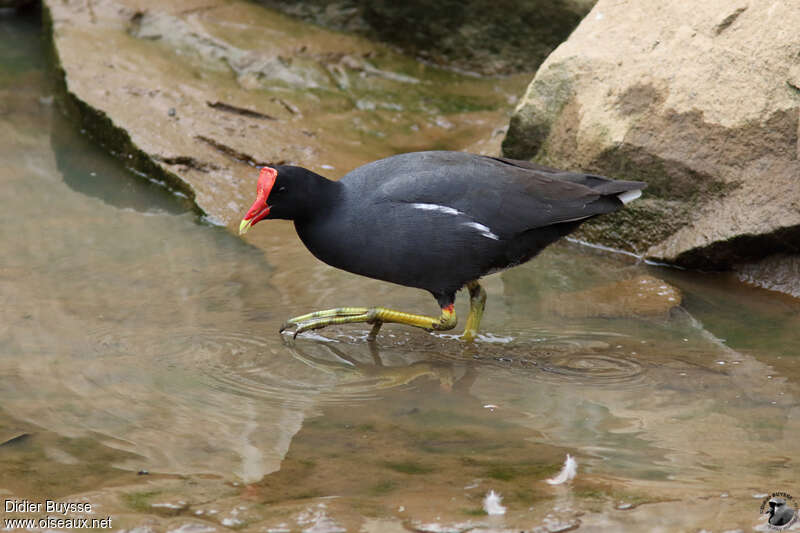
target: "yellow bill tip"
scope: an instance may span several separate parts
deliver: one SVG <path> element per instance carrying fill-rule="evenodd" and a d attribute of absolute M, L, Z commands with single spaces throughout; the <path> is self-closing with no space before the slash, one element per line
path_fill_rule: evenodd
<path fill-rule="evenodd" d="M 240 224 L 239 230 L 239 234 L 244 235 L 250 228 L 252 224 L 251 225 L 251 220 L 243 219 Z"/>

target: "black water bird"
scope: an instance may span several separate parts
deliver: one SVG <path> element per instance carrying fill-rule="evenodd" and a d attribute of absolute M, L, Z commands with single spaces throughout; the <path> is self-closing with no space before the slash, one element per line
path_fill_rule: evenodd
<path fill-rule="evenodd" d="M 315 312 L 289 319 L 281 331 L 294 326 L 296 334 L 334 324 L 362 322 L 373 324 L 369 339 L 373 339 L 384 322 L 401 323 L 430 330 L 449 330 L 457 324 L 453 305 L 456 292 L 466 285 L 470 294 L 470 309 L 462 339 L 470 341 L 476 336 L 487 295 L 478 282 L 482 276 L 529 261 L 549 244 L 568 234 L 591 217 L 615 211 L 639 196 L 646 183 L 614 180 L 595 175 L 562 171 L 528 162 L 449 151 L 430 151 L 396 155 L 361 166 L 335 182 L 302 167 L 290 166 L 262 167 L 257 186 L 257 199 L 240 224 L 240 234 L 262 219 L 291 219 L 301 240 L 315 257 L 334 267 L 368 277 L 427 290 L 435 297 L 442 311 L 439 317 L 405 313 L 381 307 L 347 307 Z"/>

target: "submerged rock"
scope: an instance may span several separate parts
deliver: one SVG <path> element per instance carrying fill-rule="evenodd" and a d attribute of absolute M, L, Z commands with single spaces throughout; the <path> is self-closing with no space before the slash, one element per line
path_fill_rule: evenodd
<path fill-rule="evenodd" d="M 673 307 L 680 305 L 682 298 L 679 290 L 665 282 L 651 276 L 645 275 L 611 284 L 571 293 L 561 294 L 545 302 L 545 306 L 558 315 L 570 318 L 582 318 L 591 317 L 614 318 L 620 317 L 631 318 L 642 318 L 665 317 Z"/>
<path fill-rule="evenodd" d="M 797 253 L 800 247 L 800 162 L 798 158 L 798 117 L 800 113 L 800 75 L 796 29 L 800 24 L 800 11 L 784 3 L 711 1 L 703 4 L 600 0 L 571 36 L 543 63 L 514 114 L 503 148 L 505 155 L 568 168 L 580 168 L 620 178 L 646 180 L 650 185 L 643 199 L 618 215 L 601 218 L 583 226 L 584 238 L 635 251 L 655 259 L 694 268 L 727 268 L 775 253 Z"/>

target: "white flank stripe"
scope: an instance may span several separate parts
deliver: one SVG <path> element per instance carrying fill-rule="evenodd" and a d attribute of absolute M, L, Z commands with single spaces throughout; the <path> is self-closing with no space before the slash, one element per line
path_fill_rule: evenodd
<path fill-rule="evenodd" d="M 411 203 L 410 205 L 414 208 L 422 210 L 433 211 L 437 211 L 444 214 L 455 215 L 462 215 L 468 217 L 466 214 L 454 208 L 437 204 L 423 203 Z M 477 222 L 466 222 L 462 224 L 479 231 L 482 236 L 495 240 L 499 240 L 500 239 L 498 235 L 492 232 L 490 228 Z"/>
<path fill-rule="evenodd" d="M 499 240 L 499 236 L 493 233 L 490 228 L 482 224 L 475 222 L 467 222 L 462 225 L 464 225 L 473 228 L 479 231 L 482 236 L 495 240 Z"/>
<path fill-rule="evenodd" d="M 621 193 L 617 195 L 619 200 L 626 204 L 640 197 L 642 193 L 641 190 L 631 190 L 633 191 L 628 191 Z"/>
<path fill-rule="evenodd" d="M 436 204 L 420 203 L 412 203 L 411 206 L 418 209 L 425 210 L 431 210 L 438 211 L 445 214 L 450 214 L 454 215 L 463 214 L 463 213 L 456 209 L 449 207 Z"/>

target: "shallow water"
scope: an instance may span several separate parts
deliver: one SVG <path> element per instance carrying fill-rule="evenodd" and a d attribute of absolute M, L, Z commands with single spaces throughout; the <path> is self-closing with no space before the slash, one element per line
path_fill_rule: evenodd
<path fill-rule="evenodd" d="M 385 531 L 550 530 L 748 530 L 765 525 L 758 511 L 764 494 L 779 490 L 800 493 L 796 480 L 800 433 L 798 398 L 799 300 L 747 286 L 726 275 L 699 274 L 655 267 L 572 243 L 555 245 L 534 262 L 487 279 L 488 305 L 479 342 L 467 346 L 451 337 L 386 325 L 375 346 L 364 342 L 368 329 L 357 325 L 302 335 L 294 343 L 276 333 L 285 318 L 317 308 L 377 304 L 430 313 L 437 311 L 429 295 L 336 271 L 317 262 L 299 243 L 290 224 L 265 221 L 243 240 L 198 218 L 183 198 L 130 173 L 65 122 L 54 104 L 35 21 L 0 16 L 0 41 L 17 43 L 0 49 L 0 202 L 0 299 L 0 494 L 6 499 L 89 501 L 97 517 L 112 516 L 114 528 L 148 527 L 154 531 Z M 679 288 L 683 299 L 680 307 L 630 306 L 640 292 L 625 280 L 647 285 L 645 275 Z M 578 459 L 578 475 L 570 484 L 551 486 L 544 481 L 557 473 L 567 453 Z M 486 517 L 481 501 L 490 489 L 501 493 L 507 514 Z M 625 293 L 625 307 L 607 307 L 608 294 Z M 466 316 L 463 294 L 456 310 Z"/>

